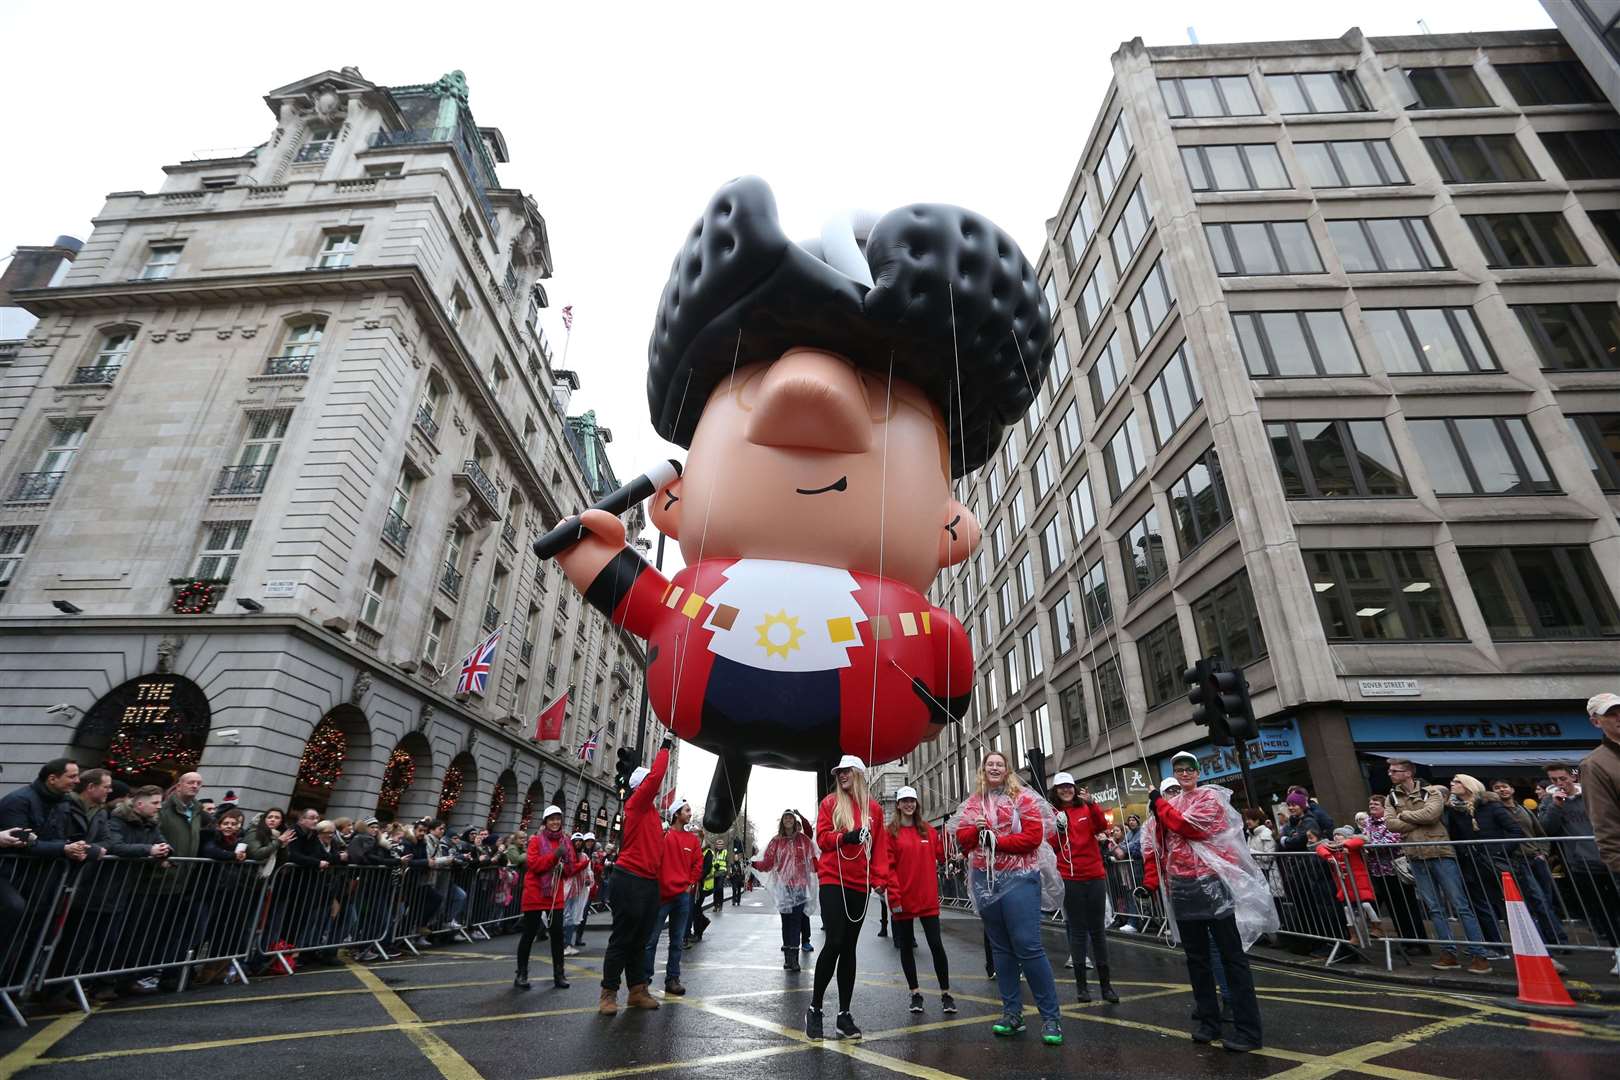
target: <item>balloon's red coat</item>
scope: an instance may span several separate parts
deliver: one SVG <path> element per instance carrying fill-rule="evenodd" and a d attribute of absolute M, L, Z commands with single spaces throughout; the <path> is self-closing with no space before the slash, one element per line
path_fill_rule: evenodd
<path fill-rule="evenodd" d="M 973 649 L 961 623 L 904 583 L 851 570 L 852 598 L 865 620 L 840 620 L 848 665 L 810 673 L 773 672 L 768 657 L 758 667 L 741 665 L 711 652 L 717 606 L 709 597 L 726 584 L 726 571 L 739 560 L 714 558 L 681 569 L 672 581 L 645 566 L 610 615 L 615 624 L 649 641 L 648 692 L 652 709 L 677 735 L 707 749 L 738 755 L 757 763 L 800 769 L 826 767 L 828 759 L 848 752 L 872 764 L 897 759 L 940 732 L 949 717 L 963 714 L 972 687 Z"/>

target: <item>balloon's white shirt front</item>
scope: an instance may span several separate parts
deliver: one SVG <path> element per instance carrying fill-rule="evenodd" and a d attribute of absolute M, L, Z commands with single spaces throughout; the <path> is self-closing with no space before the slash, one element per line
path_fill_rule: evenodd
<path fill-rule="evenodd" d="M 704 625 L 712 634 L 707 648 L 717 655 L 752 668 L 789 672 L 813 672 L 849 667 L 848 649 L 861 643 L 858 626 L 868 618 L 852 595 L 860 586 L 846 569 L 804 563 L 746 558 L 735 561 L 723 571 L 725 582 L 708 597 L 713 607 Z"/>

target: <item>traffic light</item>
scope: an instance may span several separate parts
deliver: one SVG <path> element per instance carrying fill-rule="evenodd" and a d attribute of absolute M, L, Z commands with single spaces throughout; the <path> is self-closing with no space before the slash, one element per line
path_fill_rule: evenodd
<path fill-rule="evenodd" d="M 621 746 L 617 752 L 617 763 L 615 773 L 618 797 L 622 803 L 628 796 L 630 789 L 630 778 L 632 774 L 639 765 L 639 756 L 633 747 Z"/>
<path fill-rule="evenodd" d="M 1258 737 L 1258 726 L 1253 710 L 1248 683 L 1241 671 L 1225 669 L 1223 663 L 1223 670 L 1216 671 L 1214 678 L 1220 708 L 1227 729 L 1233 738 L 1248 741 Z"/>
<path fill-rule="evenodd" d="M 1238 733 L 1233 726 L 1234 721 L 1240 723 L 1247 704 L 1247 685 L 1240 672 L 1228 670 L 1225 661 L 1217 657 L 1198 659 L 1183 675 L 1189 687 L 1188 701 L 1194 706 L 1193 721 L 1210 729 L 1212 741 L 1219 746 L 1232 745 Z M 1253 725 L 1251 712 L 1248 724 Z"/>

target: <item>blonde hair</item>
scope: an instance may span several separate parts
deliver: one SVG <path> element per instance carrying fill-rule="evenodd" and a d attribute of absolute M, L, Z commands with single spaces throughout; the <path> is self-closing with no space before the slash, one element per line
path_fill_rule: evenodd
<path fill-rule="evenodd" d="M 856 828 L 855 809 L 858 804 L 860 808 L 864 824 L 871 825 L 864 819 L 869 815 L 870 795 L 864 772 L 853 768 L 851 788 L 847 794 L 840 787 L 833 792 L 836 797 L 832 817 L 835 828 L 841 831 L 846 831 Z"/>
<path fill-rule="evenodd" d="M 1485 790 L 1483 783 L 1473 776 L 1466 774 L 1455 774 L 1452 779 L 1456 782 L 1461 783 L 1468 792 L 1470 802 L 1476 801 Z"/>
<path fill-rule="evenodd" d="M 990 787 L 983 764 L 992 756 L 1000 757 L 1007 769 L 1004 783 L 1001 790 L 1009 797 L 1016 797 L 1024 787 L 1015 769 L 1013 769 L 1005 753 L 998 750 L 992 750 L 985 754 L 977 771 L 977 786 L 976 793 L 982 798 L 989 793 Z"/>

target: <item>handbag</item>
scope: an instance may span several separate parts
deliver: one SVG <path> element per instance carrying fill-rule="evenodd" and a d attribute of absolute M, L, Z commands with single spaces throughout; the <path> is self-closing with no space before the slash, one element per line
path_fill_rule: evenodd
<path fill-rule="evenodd" d="M 1394 857 L 1393 864 L 1395 873 L 1402 882 L 1409 886 L 1416 884 L 1409 857 L 1403 853 Z"/>

